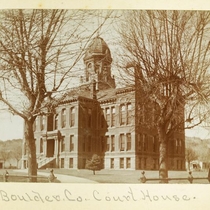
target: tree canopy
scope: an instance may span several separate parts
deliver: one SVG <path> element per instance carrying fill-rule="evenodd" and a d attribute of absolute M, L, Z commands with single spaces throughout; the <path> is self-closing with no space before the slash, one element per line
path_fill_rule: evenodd
<path fill-rule="evenodd" d="M 201 123 L 206 120 L 209 113 L 209 95 L 210 61 L 209 39 L 210 25 L 210 12 L 188 11 L 145 11 L 135 10 L 133 11 L 125 11 L 125 17 L 118 28 L 121 38 L 119 45 L 122 47 L 119 53 L 122 59 L 119 63 L 120 68 L 124 68 L 128 76 L 124 78 L 129 82 L 135 81 L 137 90 L 141 93 L 141 97 L 145 104 L 149 102 L 155 106 L 156 114 L 156 118 L 152 126 L 157 128 L 160 145 L 160 156 L 159 160 L 160 164 L 160 178 L 167 178 L 167 149 L 167 144 L 173 132 L 178 132 L 179 128 L 183 129 L 185 125 L 190 128 Z M 183 117 L 185 110 L 185 119 Z"/>

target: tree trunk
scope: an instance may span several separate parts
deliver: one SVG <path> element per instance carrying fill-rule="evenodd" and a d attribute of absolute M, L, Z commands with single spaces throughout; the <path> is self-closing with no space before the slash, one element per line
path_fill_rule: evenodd
<path fill-rule="evenodd" d="M 160 145 L 159 146 L 159 176 L 160 179 L 164 179 L 168 178 L 168 159 L 167 148 L 168 150 L 167 145 L 167 140 L 166 135 L 162 129 L 160 128 L 158 128 L 159 138 Z M 168 183 L 168 181 L 166 180 L 160 180 L 160 183 Z"/>
<path fill-rule="evenodd" d="M 35 142 L 33 129 L 33 125 L 34 121 L 26 121 L 25 119 L 25 138 L 27 151 L 28 161 L 28 175 L 31 176 L 37 176 L 37 169 L 36 152 L 36 147 Z M 32 177 L 31 179 L 30 177 L 30 182 L 36 182 L 37 180 L 37 178 L 36 177 Z"/>

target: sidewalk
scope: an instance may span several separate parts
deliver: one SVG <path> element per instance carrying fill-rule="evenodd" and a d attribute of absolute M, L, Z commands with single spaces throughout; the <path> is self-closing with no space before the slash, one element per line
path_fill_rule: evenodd
<path fill-rule="evenodd" d="M 57 178 L 58 182 L 60 181 L 62 183 L 99 183 L 88 179 L 72 176 L 59 174 L 54 173 L 54 174 Z M 38 174 L 39 175 L 48 177 L 49 176 L 49 172 L 37 172 Z M 28 172 L 27 169 L 22 169 L 24 170 L 16 170 L 20 172 L 26 173 Z"/>
<path fill-rule="evenodd" d="M 63 183 L 98 183 L 96 182 L 88 179 L 77 177 L 67 175 L 55 174 L 55 175 L 60 182 Z M 45 176 L 49 176 L 49 173 L 45 172 L 47 173 L 43 172 L 38 172 L 39 175 Z"/>

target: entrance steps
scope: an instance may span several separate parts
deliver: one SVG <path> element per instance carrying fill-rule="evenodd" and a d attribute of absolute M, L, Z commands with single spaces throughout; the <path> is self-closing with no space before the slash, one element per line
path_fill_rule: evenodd
<path fill-rule="evenodd" d="M 46 166 L 51 164 L 52 162 L 53 164 L 53 160 L 54 162 L 56 158 L 54 157 L 44 157 L 38 161 L 38 169 L 40 169 L 46 167 Z"/>

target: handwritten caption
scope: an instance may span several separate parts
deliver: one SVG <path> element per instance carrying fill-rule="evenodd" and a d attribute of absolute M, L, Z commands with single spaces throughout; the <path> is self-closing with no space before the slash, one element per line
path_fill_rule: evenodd
<path fill-rule="evenodd" d="M 32 190 L 28 192 L 25 192 L 21 194 L 14 194 L 5 190 L 0 190 L 0 202 L 37 202 L 47 203 L 58 202 L 79 202 L 79 203 L 91 201 L 99 202 L 103 201 L 104 202 L 145 202 L 143 201 L 154 202 L 162 201 L 173 202 L 184 201 L 186 202 L 191 201 L 197 198 L 185 194 L 163 195 L 154 193 L 147 190 L 140 190 L 136 193 L 130 186 L 125 192 L 120 194 L 108 192 L 100 192 L 100 190 L 92 190 L 84 195 L 83 196 L 69 189 L 65 189 L 58 194 L 54 194 L 48 195 L 43 192 L 36 191 Z"/>

